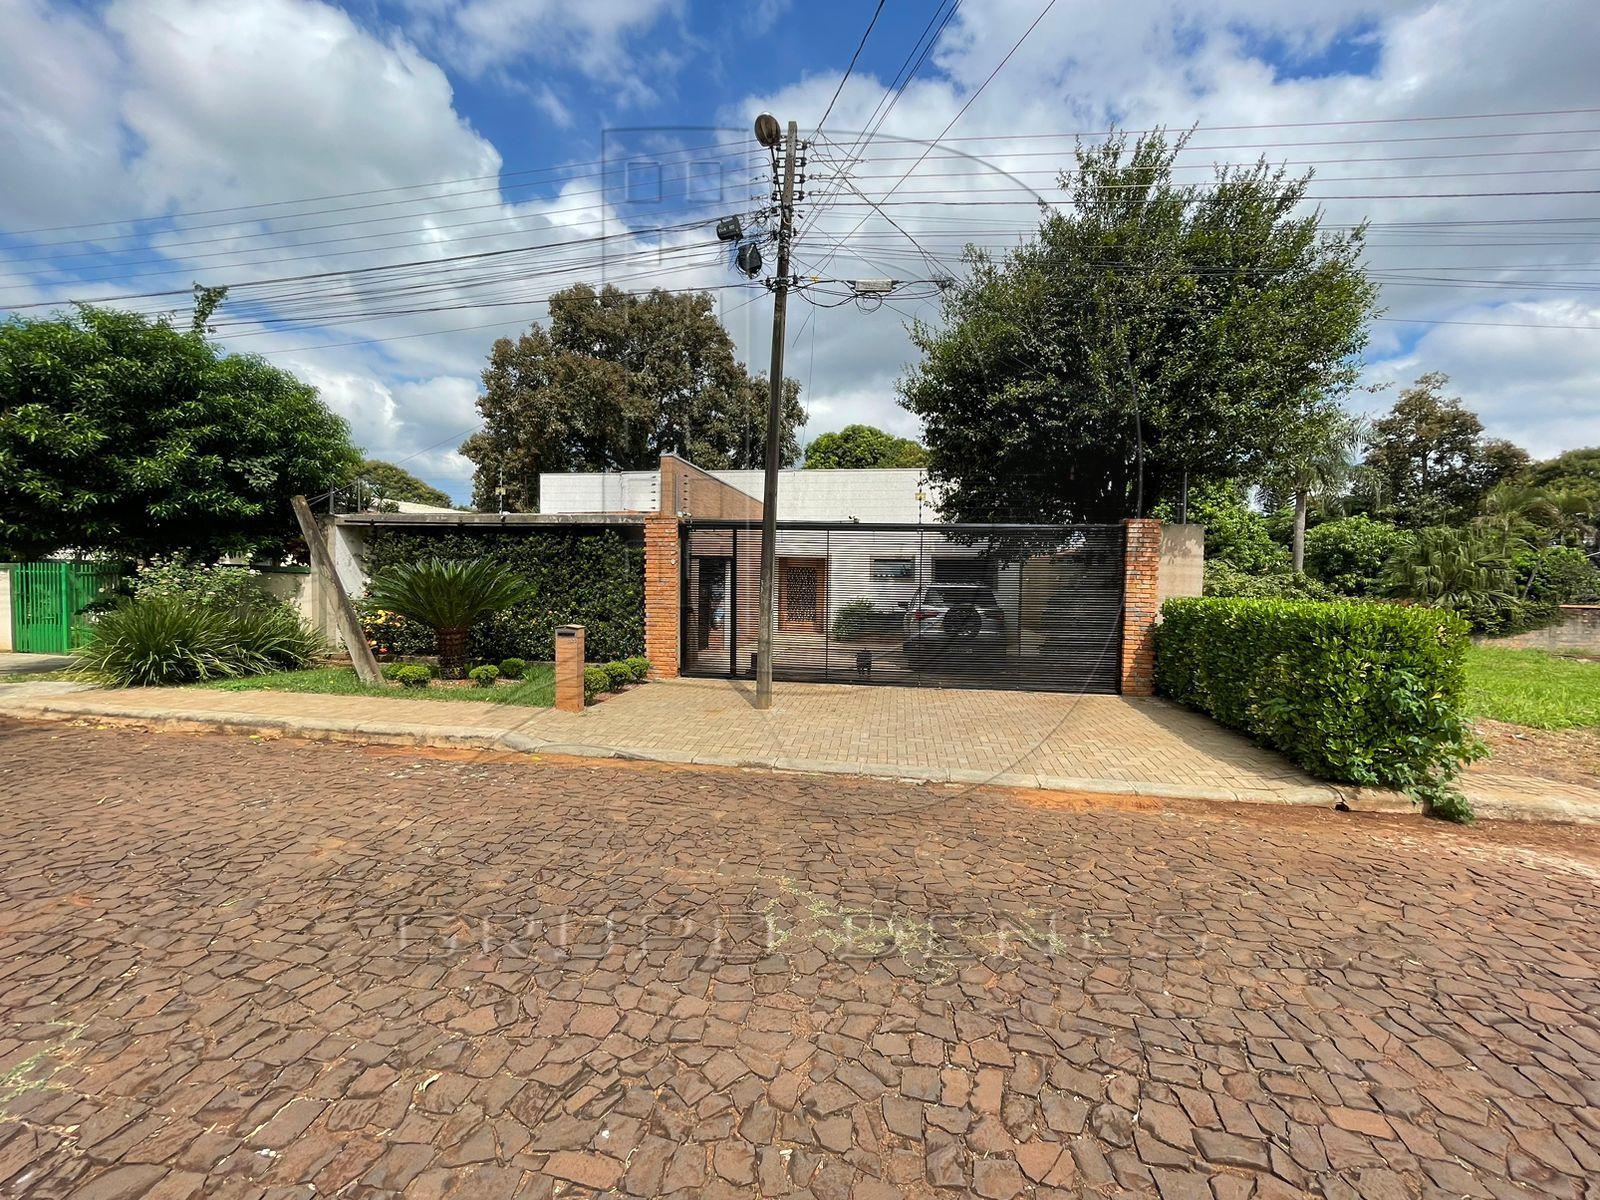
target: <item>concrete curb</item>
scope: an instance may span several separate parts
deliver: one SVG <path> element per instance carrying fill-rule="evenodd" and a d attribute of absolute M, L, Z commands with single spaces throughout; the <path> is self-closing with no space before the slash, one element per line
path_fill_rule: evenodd
<path fill-rule="evenodd" d="M 1402 794 L 1324 785 L 1287 787 L 1282 789 L 1211 788 L 1129 779 L 1042 776 L 1027 772 L 990 772 L 877 763 L 850 762 L 781 756 L 766 758 L 689 753 L 668 748 L 598 745 L 569 741 L 547 741 L 519 731 L 468 725 L 443 729 L 409 722 L 222 714 L 212 710 L 175 707 L 152 713 L 132 712 L 72 697 L 81 684 L 0 686 L 0 714 L 51 719 L 89 718 L 129 725 L 191 730 L 198 729 L 458 749 L 500 750 L 523 753 L 901 780 L 909 782 L 1140 796 L 1151 798 L 1332 808 L 1341 802 L 1360 811 L 1416 813 L 1416 805 Z"/>

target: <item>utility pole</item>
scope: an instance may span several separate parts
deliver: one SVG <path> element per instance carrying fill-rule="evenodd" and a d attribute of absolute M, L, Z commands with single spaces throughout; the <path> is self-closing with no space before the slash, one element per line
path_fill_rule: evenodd
<path fill-rule="evenodd" d="M 777 506 L 784 382 L 784 359 L 787 293 L 789 289 L 789 263 L 793 221 L 796 161 L 798 152 L 798 123 L 788 122 L 779 211 L 771 354 L 769 403 L 766 436 L 759 594 L 760 614 L 756 668 L 756 709 L 768 709 L 772 703 L 772 660 L 775 620 Z M 757 138 L 769 147 L 776 144 L 777 121 L 766 113 L 756 122 Z"/>

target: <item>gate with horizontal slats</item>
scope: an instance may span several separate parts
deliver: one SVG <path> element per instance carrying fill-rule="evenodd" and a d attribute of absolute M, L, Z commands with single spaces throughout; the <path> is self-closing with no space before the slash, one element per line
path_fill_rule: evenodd
<path fill-rule="evenodd" d="M 946 525 L 779 522 L 773 676 L 793 680 L 1114 693 L 1119 685 L 1125 546 L 1122 526 Z M 760 526 L 743 522 L 695 521 L 683 527 L 682 671 L 689 675 L 753 678 L 758 628 Z"/>

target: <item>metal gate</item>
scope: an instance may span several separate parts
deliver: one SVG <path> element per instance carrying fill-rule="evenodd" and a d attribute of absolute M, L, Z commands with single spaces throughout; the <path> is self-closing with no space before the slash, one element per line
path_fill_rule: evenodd
<path fill-rule="evenodd" d="M 1124 569 L 1124 531 L 1121 526 L 947 525 L 779 522 L 773 667 L 775 678 L 796 680 L 1115 693 L 1119 683 Z M 688 675 L 753 677 L 758 627 L 760 527 L 746 523 L 702 521 L 687 523 L 683 530 L 682 669 Z"/>
<path fill-rule="evenodd" d="M 14 564 L 9 568 L 11 581 L 12 645 L 17 652 L 66 653 L 82 643 L 88 627 L 81 617 L 85 609 L 116 587 L 122 570 L 113 565 L 53 561 Z"/>

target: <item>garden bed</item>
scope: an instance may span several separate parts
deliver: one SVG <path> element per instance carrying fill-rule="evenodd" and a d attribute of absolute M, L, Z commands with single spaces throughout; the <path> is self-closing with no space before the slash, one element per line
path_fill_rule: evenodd
<path fill-rule="evenodd" d="M 521 681 L 498 680 L 490 687 L 481 687 L 468 680 L 434 680 L 427 688 L 407 688 L 392 682 L 370 685 L 362 683 L 350 667 L 326 666 L 214 681 L 196 686 L 213 690 L 242 691 L 266 690 L 322 694 L 378 696 L 399 699 L 421 699 L 451 701 L 470 701 L 540 707 L 550 707 L 554 701 L 554 670 L 548 666 L 530 665 Z"/>

